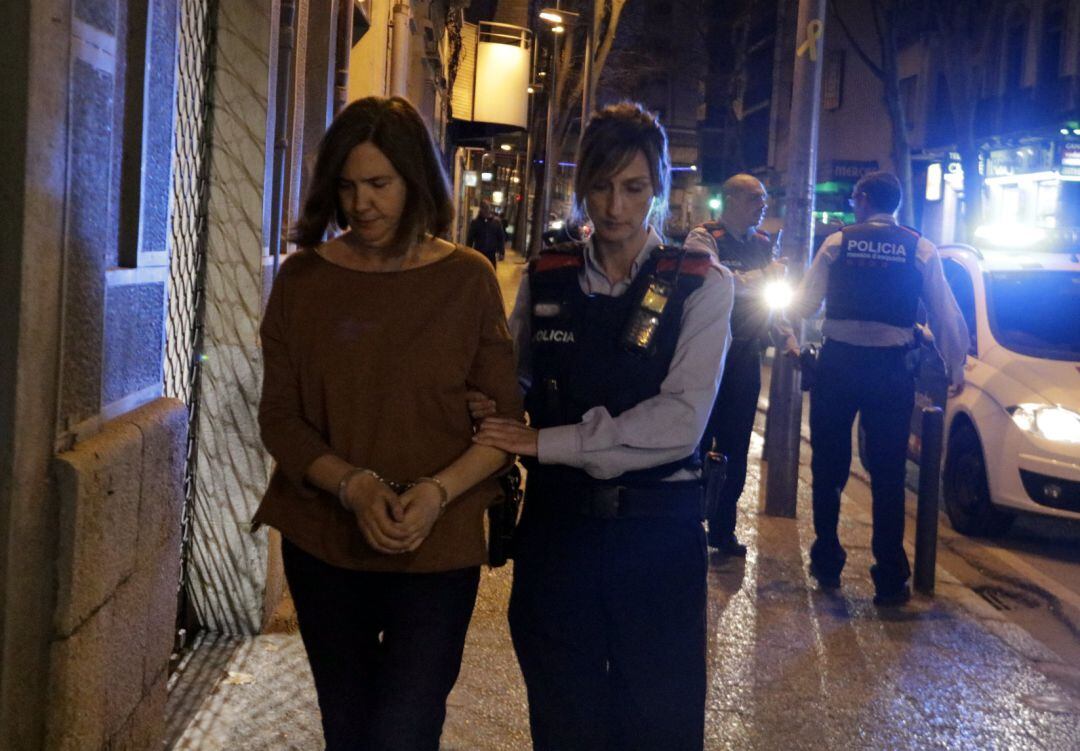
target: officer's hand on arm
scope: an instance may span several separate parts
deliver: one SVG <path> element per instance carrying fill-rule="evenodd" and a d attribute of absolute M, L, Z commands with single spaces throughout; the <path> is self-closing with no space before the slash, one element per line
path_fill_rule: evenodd
<path fill-rule="evenodd" d="M 484 419 L 496 415 L 496 402 L 480 391 L 468 391 L 465 396 L 471 419 L 475 422 L 479 422 Z"/>
<path fill-rule="evenodd" d="M 404 518 L 404 509 L 397 494 L 384 483 L 369 474 L 358 474 L 351 478 L 346 487 L 343 498 L 344 505 L 354 513 L 358 527 L 371 547 L 379 552 L 390 554 L 405 552 L 406 548 L 405 542 L 410 536 L 400 523 Z"/>
<path fill-rule="evenodd" d="M 497 448 L 511 454 L 515 454 L 523 456 L 538 456 L 538 431 L 522 422 L 505 418 L 489 417 L 482 422 L 478 431 L 473 437 L 473 441 L 480 445 Z"/>

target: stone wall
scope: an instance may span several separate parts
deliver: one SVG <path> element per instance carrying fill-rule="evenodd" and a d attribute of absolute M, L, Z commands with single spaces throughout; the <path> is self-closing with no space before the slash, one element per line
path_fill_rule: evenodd
<path fill-rule="evenodd" d="M 50 652 L 47 749 L 154 748 L 159 742 L 163 724 L 168 662 L 174 636 L 180 561 L 180 524 L 183 501 L 183 469 L 186 446 L 187 411 L 183 404 L 173 399 L 159 399 L 105 424 L 101 432 L 54 459 L 54 475 L 59 497 L 60 521 L 57 557 L 58 595 Z"/>

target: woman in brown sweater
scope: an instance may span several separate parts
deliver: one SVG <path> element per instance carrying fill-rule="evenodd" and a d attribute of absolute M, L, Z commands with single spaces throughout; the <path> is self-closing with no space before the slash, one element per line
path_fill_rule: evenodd
<path fill-rule="evenodd" d="M 437 238 L 449 225 L 452 210 L 447 183 L 433 141 L 416 110 L 402 98 L 371 98 L 355 101 L 337 116 L 321 143 L 310 190 L 293 238 L 302 248 L 283 265 L 272 290 L 261 330 L 265 369 L 260 415 L 262 439 L 278 464 L 254 521 L 280 529 L 285 570 L 314 676 L 328 749 L 437 749 L 449 693 L 456 679 L 484 555 L 483 512 L 499 491 L 491 476 L 508 461 L 505 452 L 474 444 L 465 395 L 470 388 L 496 394 L 508 417 L 521 417 L 513 348 L 496 279 L 483 255 Z M 322 243 L 333 224 L 344 232 Z"/>

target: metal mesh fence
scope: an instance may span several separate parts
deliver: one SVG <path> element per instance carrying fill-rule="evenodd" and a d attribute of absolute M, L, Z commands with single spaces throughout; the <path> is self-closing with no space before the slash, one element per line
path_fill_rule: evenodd
<path fill-rule="evenodd" d="M 191 536 L 197 450 L 197 433 L 204 297 L 211 120 L 211 93 L 216 0 L 180 0 L 178 10 L 177 55 L 177 95 L 174 114 L 174 137 L 170 210 L 170 258 L 164 377 L 164 394 L 182 400 L 188 406 L 188 437 L 184 484 L 185 500 L 182 524 L 182 555 L 180 589 L 180 621 L 185 619 L 185 597 Z"/>

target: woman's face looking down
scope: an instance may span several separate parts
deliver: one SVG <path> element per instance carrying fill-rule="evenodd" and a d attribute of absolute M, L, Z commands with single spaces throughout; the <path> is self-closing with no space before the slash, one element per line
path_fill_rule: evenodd
<path fill-rule="evenodd" d="M 365 142 L 354 147 L 347 158 L 339 176 L 337 189 L 339 204 L 355 237 L 362 245 L 372 247 L 389 247 L 393 242 L 406 204 L 407 188 L 405 181 L 382 151 L 371 142 Z"/>
<path fill-rule="evenodd" d="M 585 201 L 588 214 L 594 226 L 596 240 L 607 243 L 622 243 L 633 239 L 636 234 L 647 232 L 647 224 L 654 196 L 653 184 L 648 162 L 644 153 L 639 150 L 626 165 L 611 176 L 592 185 L 589 189 Z"/>

